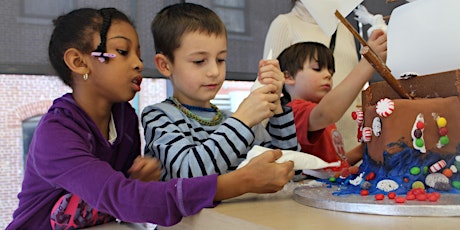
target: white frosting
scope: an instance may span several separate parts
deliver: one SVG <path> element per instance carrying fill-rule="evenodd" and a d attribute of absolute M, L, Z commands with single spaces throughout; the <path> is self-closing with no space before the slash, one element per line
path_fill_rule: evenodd
<path fill-rule="evenodd" d="M 289 150 L 282 150 L 283 155 L 275 162 L 282 163 L 288 161 L 294 161 L 294 170 L 311 169 L 320 169 L 330 167 L 337 167 L 341 165 L 340 161 L 328 163 L 321 159 L 313 155 L 302 152 L 295 151 Z M 238 168 L 245 166 L 252 158 L 257 156 L 268 150 L 272 149 L 260 146 L 255 145 L 248 153 L 247 158 L 242 162 L 241 162 Z"/>

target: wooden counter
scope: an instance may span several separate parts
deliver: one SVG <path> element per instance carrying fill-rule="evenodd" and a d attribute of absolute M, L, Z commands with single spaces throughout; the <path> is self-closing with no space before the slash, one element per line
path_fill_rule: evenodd
<path fill-rule="evenodd" d="M 184 218 L 179 224 L 171 227 L 159 227 L 158 229 L 164 230 L 191 229 L 212 229 L 227 230 L 243 229 L 248 230 L 259 229 L 287 229 L 291 230 L 302 229 L 313 229 L 317 230 L 326 229 L 336 230 L 341 229 L 365 230 L 394 229 L 412 229 L 416 230 L 425 229 L 460 229 L 460 217 L 406 217 L 360 214 L 326 210 L 306 206 L 297 202 L 292 199 L 291 195 L 292 189 L 277 194 L 267 195 L 258 195 L 252 194 L 226 201 L 214 208 L 210 209 L 205 209 L 196 215 Z"/>
<path fill-rule="evenodd" d="M 261 195 L 253 194 L 249 194 L 226 201 L 214 208 L 203 209 L 200 213 L 183 219 L 179 224 L 171 227 L 164 227 L 158 226 L 158 230 L 177 230 L 181 229 L 192 230 L 205 230 L 209 229 L 228 230 L 256 230 L 281 229 L 285 230 L 310 229 L 320 230 L 324 229 L 331 230 L 349 229 L 358 230 L 378 230 L 382 229 L 397 230 L 402 229 L 407 230 L 412 229 L 416 230 L 435 229 L 460 229 L 460 217 L 408 217 L 362 214 L 325 210 L 306 206 L 297 202 L 292 199 L 292 195 L 293 189 L 299 184 L 294 184 L 286 187 L 281 191 L 274 194 L 265 194 Z M 109 229 L 126 230 L 147 230 L 138 225 L 128 224 L 118 224 L 112 223 L 107 225 L 91 228 L 97 230 Z"/>

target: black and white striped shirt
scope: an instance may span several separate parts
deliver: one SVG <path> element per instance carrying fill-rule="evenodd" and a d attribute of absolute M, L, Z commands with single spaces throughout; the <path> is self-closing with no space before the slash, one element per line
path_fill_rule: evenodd
<path fill-rule="evenodd" d="M 148 106 L 142 111 L 141 121 L 144 128 L 145 144 L 145 154 L 154 156 L 161 161 L 163 170 L 160 180 L 167 180 L 174 178 L 194 177 L 216 173 L 223 174 L 235 169 L 241 161 L 245 159 L 247 153 L 254 145 L 258 145 L 275 149 L 295 150 L 300 151 L 296 136 L 295 126 L 291 107 L 284 107 L 284 113 L 273 116 L 265 129 L 261 124 L 250 128 L 236 118 L 231 117 L 231 112 L 223 110 L 224 120 L 220 125 L 212 126 L 206 126 L 193 119 L 191 119 L 173 105 L 167 102 L 163 102 Z M 192 111 L 196 114 L 205 117 L 212 117 L 217 113 L 208 111 Z"/>

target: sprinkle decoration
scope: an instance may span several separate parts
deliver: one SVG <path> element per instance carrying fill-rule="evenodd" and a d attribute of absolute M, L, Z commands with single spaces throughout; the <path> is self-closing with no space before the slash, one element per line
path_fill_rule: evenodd
<path fill-rule="evenodd" d="M 392 114 L 392 113 L 394 110 L 394 103 L 391 99 L 385 98 L 383 98 L 377 102 L 376 108 L 376 112 L 379 116 L 383 117 L 387 117 Z"/>

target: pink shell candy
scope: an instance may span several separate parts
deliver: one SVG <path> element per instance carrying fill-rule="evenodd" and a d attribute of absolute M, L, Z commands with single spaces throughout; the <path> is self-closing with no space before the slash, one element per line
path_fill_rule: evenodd
<path fill-rule="evenodd" d="M 388 117 L 394 110 L 394 103 L 391 99 L 385 98 L 384 98 L 377 102 L 376 108 L 376 112 L 379 116 L 384 117 Z"/>

